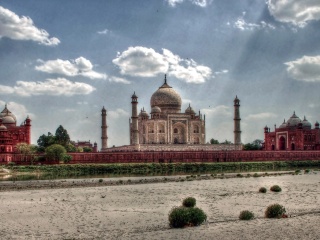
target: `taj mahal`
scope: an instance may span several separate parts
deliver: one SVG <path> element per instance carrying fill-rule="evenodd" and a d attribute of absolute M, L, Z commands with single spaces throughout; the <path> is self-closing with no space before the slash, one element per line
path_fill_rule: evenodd
<path fill-rule="evenodd" d="M 196 112 L 190 105 L 183 111 L 181 111 L 182 105 L 182 100 L 178 92 L 168 84 L 166 75 L 164 76 L 164 82 L 152 95 L 150 101 L 150 114 L 146 111 L 144 107 L 138 112 L 138 97 L 135 92 L 131 97 L 131 103 L 132 109 L 131 118 L 129 122 L 129 129 L 130 145 L 126 146 L 116 147 L 116 150 L 182 150 L 186 149 L 191 150 L 218 150 L 219 146 L 206 144 L 206 118 L 200 111 Z M 233 150 L 238 150 L 241 146 L 240 113 L 240 100 L 236 97 L 234 101 L 235 112 L 234 113 L 234 144 L 224 145 L 224 149 Z M 103 106 L 102 113 L 102 134 L 101 132 L 102 146 L 101 151 L 106 151 L 115 150 L 115 148 L 108 148 L 107 143 L 107 115 L 106 110 Z"/>

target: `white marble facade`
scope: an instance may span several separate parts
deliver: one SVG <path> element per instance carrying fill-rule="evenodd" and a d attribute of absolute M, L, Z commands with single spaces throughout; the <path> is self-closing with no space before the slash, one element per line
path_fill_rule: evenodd
<path fill-rule="evenodd" d="M 151 109 L 150 116 L 143 108 L 138 116 L 138 120 L 139 144 L 205 144 L 205 118 L 199 113 L 197 115 L 190 105 L 184 112 L 181 112 L 181 97 L 172 87 L 168 85 L 165 77 L 165 82 L 152 96 L 150 101 Z M 133 133 L 132 122 L 130 122 L 130 144 L 133 144 Z"/>

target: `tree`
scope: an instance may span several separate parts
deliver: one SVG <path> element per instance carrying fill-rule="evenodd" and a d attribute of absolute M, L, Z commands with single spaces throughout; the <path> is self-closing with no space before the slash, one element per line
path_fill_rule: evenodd
<path fill-rule="evenodd" d="M 56 130 L 55 135 L 55 143 L 58 144 L 59 144 L 65 147 L 70 143 L 70 137 L 66 129 L 65 130 L 61 124 Z"/>
<path fill-rule="evenodd" d="M 92 152 L 92 148 L 86 146 L 84 147 L 83 148 L 83 152 Z"/>
<path fill-rule="evenodd" d="M 48 135 L 42 134 L 44 135 L 41 135 L 37 141 L 39 147 L 38 151 L 40 152 L 44 152 L 47 147 L 55 143 L 55 136 L 54 136 L 49 132 L 48 131 Z"/>
<path fill-rule="evenodd" d="M 66 154 L 66 149 L 61 145 L 57 144 L 53 144 L 45 149 L 46 157 L 49 160 L 54 160 L 63 161 Z"/>
<path fill-rule="evenodd" d="M 37 150 L 36 146 L 27 144 L 28 143 L 18 143 L 16 146 L 16 151 L 20 154 L 21 154 L 23 160 L 25 161 L 30 160 L 32 164 L 36 158 L 35 154 Z"/>
<path fill-rule="evenodd" d="M 210 144 L 219 144 L 219 141 L 213 138 L 211 139 L 210 140 Z"/>
<path fill-rule="evenodd" d="M 68 153 L 69 152 L 77 152 L 77 148 L 71 143 L 69 143 L 69 145 L 68 143 L 66 147 L 65 147 Z"/>
<path fill-rule="evenodd" d="M 223 141 L 225 142 L 221 142 L 221 144 L 232 144 L 232 142 L 227 140 Z"/>
<path fill-rule="evenodd" d="M 243 149 L 246 150 L 261 150 L 263 145 L 263 140 L 255 139 L 257 140 L 255 140 L 251 143 L 249 143 L 245 144 Z"/>

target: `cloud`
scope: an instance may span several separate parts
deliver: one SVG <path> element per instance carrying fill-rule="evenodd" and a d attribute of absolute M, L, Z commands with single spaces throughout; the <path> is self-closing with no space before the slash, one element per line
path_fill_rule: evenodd
<path fill-rule="evenodd" d="M 207 115 L 211 117 L 209 117 L 210 119 L 214 118 L 227 117 L 232 115 L 232 112 L 230 106 L 220 105 L 212 108 L 202 109 L 202 112 Z"/>
<path fill-rule="evenodd" d="M 25 106 L 21 104 L 14 102 L 8 102 L 7 104 L 7 108 L 16 116 L 17 120 L 17 124 L 20 124 L 20 122 L 23 122 L 26 118 L 28 115 L 31 119 L 35 119 L 35 115 L 29 112 Z M 5 102 L 0 100 L 0 105 L 1 107 L 0 112 L 4 108 Z"/>
<path fill-rule="evenodd" d="M 202 65 L 197 64 L 194 60 L 190 59 L 183 59 L 166 49 L 162 49 L 162 54 L 157 52 L 151 48 L 147 48 L 139 46 L 134 47 L 130 47 L 122 53 L 118 53 L 117 57 L 113 61 L 120 69 L 120 73 L 124 75 L 128 75 L 140 77 L 152 77 L 156 76 L 160 74 L 168 73 L 168 75 L 173 76 L 188 83 L 202 83 L 211 78 L 212 76 L 212 72 L 210 68 Z"/>
<path fill-rule="evenodd" d="M 309 82 L 319 82 L 320 80 L 320 56 L 303 56 L 303 57 L 294 61 L 286 62 L 287 67 L 287 71 L 290 77 L 297 80 Z"/>
<path fill-rule="evenodd" d="M 129 117 L 129 113 L 124 110 L 120 108 L 119 108 L 114 111 L 110 111 L 107 113 L 108 117 L 110 117 L 112 119 L 116 119 L 125 117 Z"/>
<path fill-rule="evenodd" d="M 300 27 L 304 27 L 309 21 L 314 20 L 320 20 L 320 6 L 318 0 L 302 0 L 304 1 L 298 0 L 268 0 L 267 4 L 270 14 L 277 20 L 281 22 L 290 23 L 296 26 Z"/>
<path fill-rule="evenodd" d="M 111 76 L 113 77 L 109 77 L 108 80 L 111 82 L 121 83 L 126 84 L 131 84 L 131 82 L 123 78 L 117 77 Z"/>
<path fill-rule="evenodd" d="M 259 23 L 249 23 L 245 21 L 244 16 L 246 15 L 246 11 L 245 13 L 244 11 L 242 16 L 238 18 L 236 22 L 234 22 L 233 27 L 239 29 L 243 31 L 249 30 L 262 29 L 276 29 L 274 28 L 276 27 L 271 24 L 264 22 L 266 21 L 262 21 Z M 229 21 L 227 24 L 228 25 L 230 25 Z"/>
<path fill-rule="evenodd" d="M 118 54 L 117 58 L 113 59 L 113 63 L 120 67 L 120 73 L 126 75 L 136 76 L 141 77 L 152 77 L 158 75 L 156 74 L 167 72 L 168 68 L 168 62 L 164 59 L 163 55 L 156 52 L 151 48 L 140 47 L 138 46 L 136 47 L 130 47 L 124 52 Z"/>
<path fill-rule="evenodd" d="M 195 5 L 201 7 L 205 7 L 212 1 L 204 0 L 190 0 L 188 1 Z M 174 7 L 178 4 L 180 4 L 186 1 L 187 0 L 165 0 L 168 2 L 169 6 Z"/>
<path fill-rule="evenodd" d="M 111 33 L 111 31 L 107 29 L 105 29 L 101 31 L 97 31 L 98 34 L 103 35 L 108 35 L 106 34 Z"/>
<path fill-rule="evenodd" d="M 37 42 L 42 45 L 53 46 L 60 44 L 60 39 L 54 37 L 50 38 L 49 34 L 46 30 L 37 28 L 34 24 L 32 19 L 28 17 L 24 16 L 20 17 L 13 12 L 0 6 L 0 38 L 5 37 L 15 40 L 29 40 Z"/>
<path fill-rule="evenodd" d="M 77 76 L 81 76 L 86 77 L 92 79 L 106 79 L 107 75 L 105 74 L 96 72 L 92 70 L 93 66 L 91 62 L 87 59 L 83 57 L 79 57 L 79 58 L 72 60 L 63 60 L 59 59 L 55 60 L 50 60 L 45 62 L 41 60 L 37 60 L 42 64 L 35 67 L 36 70 L 52 74 L 57 74 L 74 77 Z"/>
<path fill-rule="evenodd" d="M 245 120 L 250 121 L 250 120 L 255 121 L 260 121 L 266 119 L 272 118 L 276 118 L 277 116 L 276 114 L 268 112 L 263 112 L 265 113 L 251 114 L 246 117 L 245 116 Z"/>
<path fill-rule="evenodd" d="M 12 87 L 0 85 L 0 89 L 5 88 L 9 89 L 11 91 L 2 94 L 15 94 L 26 97 L 42 95 L 61 96 L 85 95 L 89 94 L 95 90 L 95 88 L 85 83 L 76 82 L 72 82 L 64 78 L 58 78 L 56 79 L 48 79 L 43 82 L 35 82 L 17 81 L 16 86 Z"/>

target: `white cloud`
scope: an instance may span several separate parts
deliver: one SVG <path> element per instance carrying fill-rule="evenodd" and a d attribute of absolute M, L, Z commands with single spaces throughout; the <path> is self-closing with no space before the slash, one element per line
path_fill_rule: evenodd
<path fill-rule="evenodd" d="M 320 56 L 303 56 L 303 57 L 294 61 L 286 62 L 287 67 L 287 71 L 290 77 L 295 78 L 293 79 L 309 82 L 319 82 L 320 80 Z"/>
<path fill-rule="evenodd" d="M 204 109 L 202 109 L 202 112 L 207 115 L 208 115 L 210 119 L 223 117 L 227 117 L 232 115 L 231 107 L 223 105 L 220 105 L 215 107 Z"/>
<path fill-rule="evenodd" d="M 276 27 L 271 24 L 264 22 L 266 21 L 262 21 L 259 23 L 250 23 L 246 22 L 244 18 L 245 14 L 244 12 L 243 15 L 244 16 L 239 17 L 235 23 L 234 21 L 233 27 L 239 29 L 243 31 L 249 30 L 262 29 L 276 29 L 274 28 Z M 229 21 L 227 24 L 228 25 L 230 25 Z"/>
<path fill-rule="evenodd" d="M 112 119 L 116 119 L 125 117 L 129 117 L 129 113 L 126 111 L 120 108 L 119 108 L 114 111 L 110 111 L 107 113 L 108 117 L 110 117 Z"/>
<path fill-rule="evenodd" d="M 188 1 L 195 5 L 201 7 L 205 7 L 212 1 L 206 0 L 190 0 Z M 169 6 L 174 7 L 178 4 L 180 4 L 186 1 L 187 0 L 165 0 L 168 2 Z"/>
<path fill-rule="evenodd" d="M 37 28 L 34 24 L 32 19 L 28 17 L 24 16 L 20 17 L 13 12 L 0 6 L 0 38 L 5 37 L 15 40 L 29 40 L 37 42 L 40 44 L 50 46 L 54 46 L 59 44 L 60 40 L 54 37 L 50 38 L 49 34 L 46 30 Z"/>
<path fill-rule="evenodd" d="M 152 77 L 158 75 L 156 74 L 167 72 L 168 68 L 168 62 L 164 59 L 163 55 L 156 52 L 151 48 L 147 48 L 138 46 L 136 47 L 130 47 L 126 50 L 117 56 L 113 61 L 113 63 L 120 67 L 121 74 L 142 77 Z"/>
<path fill-rule="evenodd" d="M 113 76 L 108 79 L 110 82 L 122 83 L 125 84 L 131 84 L 131 82 L 123 78 L 115 77 Z"/>
<path fill-rule="evenodd" d="M 130 47 L 125 51 L 121 53 L 118 53 L 118 57 L 113 60 L 113 63 L 120 67 L 120 74 L 142 77 L 152 77 L 156 76 L 160 74 L 168 73 L 168 75 L 173 76 L 181 80 L 185 81 L 189 83 L 202 83 L 211 78 L 212 76 L 212 72 L 210 68 L 202 65 L 198 65 L 194 60 L 190 59 L 183 59 L 166 49 L 162 49 L 162 54 L 155 51 L 155 49 L 138 46 L 136 47 Z"/>
<path fill-rule="evenodd" d="M 101 31 L 96 32 L 101 35 L 105 35 L 109 33 L 111 33 L 111 31 L 107 29 L 105 29 Z"/>
<path fill-rule="evenodd" d="M 58 78 L 56 79 L 48 79 L 43 82 L 35 82 L 17 81 L 15 87 L 4 86 L 0 85 L 0 89 L 5 88 L 11 89 L 5 94 L 16 94 L 24 97 L 42 95 L 61 96 L 85 95 L 89 94 L 95 90 L 95 88 L 85 83 L 76 82 L 72 82 L 64 78 Z"/>
<path fill-rule="evenodd" d="M 277 116 L 276 114 L 268 112 L 263 112 L 265 113 L 251 114 L 246 117 L 245 116 L 245 120 L 250 121 L 250 120 L 255 121 L 260 121 L 266 119 L 272 118 L 276 118 Z"/>
<path fill-rule="evenodd" d="M 320 20 L 320 7 L 319 0 L 268 0 L 267 5 L 268 3 L 268 8 L 271 15 L 277 20 L 281 22 L 290 23 L 299 27 L 304 27 L 308 21 L 315 20 Z"/>
<path fill-rule="evenodd" d="M 8 102 L 7 104 L 7 108 L 16 116 L 17 120 L 17 124 L 19 124 L 25 120 L 28 115 L 31 119 L 35 119 L 35 115 L 29 112 L 25 106 L 21 104 L 14 102 Z M 0 100 L 0 105 L 1 107 L 0 112 L 4 108 L 5 102 Z"/>
<path fill-rule="evenodd" d="M 81 76 L 86 77 L 92 79 L 106 79 L 107 75 L 105 74 L 96 72 L 92 70 L 93 66 L 91 62 L 87 59 L 83 57 L 79 57 L 79 58 L 72 60 L 60 60 L 62 59 L 52 60 L 47 61 L 37 60 L 42 64 L 35 67 L 35 70 L 53 74 L 58 74 L 62 75 L 75 77 L 76 76 Z"/>

